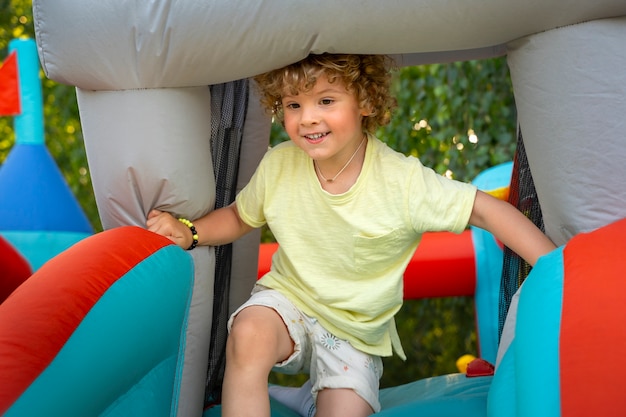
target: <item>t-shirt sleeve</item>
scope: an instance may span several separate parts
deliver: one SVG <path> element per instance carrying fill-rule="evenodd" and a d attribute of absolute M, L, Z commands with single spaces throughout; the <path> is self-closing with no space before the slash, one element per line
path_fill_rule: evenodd
<path fill-rule="evenodd" d="M 248 183 L 238 194 L 235 199 L 238 211 L 241 218 L 248 225 L 255 228 L 261 227 L 266 224 L 266 220 L 264 212 L 264 204 L 266 196 L 265 168 L 268 162 L 268 152 L 264 157 Z"/>
<path fill-rule="evenodd" d="M 415 230 L 419 232 L 430 231 L 448 231 L 460 234 L 467 227 L 472 212 L 477 190 L 474 185 L 450 179 L 438 174 L 433 170 L 418 164 L 412 177 L 410 187 L 412 196 L 409 200 L 409 209 Z"/>

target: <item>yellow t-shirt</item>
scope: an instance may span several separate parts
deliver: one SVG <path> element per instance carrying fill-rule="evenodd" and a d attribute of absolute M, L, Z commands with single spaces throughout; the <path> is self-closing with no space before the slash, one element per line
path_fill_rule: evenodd
<path fill-rule="evenodd" d="M 333 195 L 323 190 L 316 176 L 311 158 L 291 142 L 285 142 L 268 151 L 248 185 L 237 195 L 236 204 L 243 221 L 253 227 L 260 227 L 267 223 L 280 245 L 273 258 L 271 270 L 258 282 L 282 293 L 306 314 L 317 319 L 325 328 L 336 336 L 349 341 L 356 348 L 373 355 L 390 356 L 395 351 L 400 357 L 404 357 L 393 318 L 401 306 L 403 298 L 403 273 L 425 231 L 449 231 L 460 233 L 467 227 L 477 189 L 472 185 L 448 179 L 423 166 L 417 158 L 406 156 L 391 149 L 374 137 L 369 136 L 364 163 L 358 180 L 345 194 Z"/>

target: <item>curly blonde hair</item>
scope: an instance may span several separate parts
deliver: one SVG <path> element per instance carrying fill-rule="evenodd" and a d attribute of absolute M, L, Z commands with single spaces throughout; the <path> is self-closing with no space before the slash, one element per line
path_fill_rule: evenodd
<path fill-rule="evenodd" d="M 283 120 L 282 98 L 284 94 L 295 95 L 300 91 L 311 91 L 320 76 L 326 76 L 330 83 L 340 80 L 346 86 L 347 90 L 354 94 L 361 108 L 368 109 L 371 113 L 363 118 L 363 130 L 373 132 L 380 126 L 384 126 L 390 122 L 392 110 L 396 107 L 396 100 L 390 95 L 391 75 L 391 70 L 395 68 L 393 60 L 387 56 L 383 55 L 325 54 L 318 55 L 312 54 L 300 61 L 282 68 L 259 75 L 254 78 L 260 91 L 262 105 L 282 122 Z"/>

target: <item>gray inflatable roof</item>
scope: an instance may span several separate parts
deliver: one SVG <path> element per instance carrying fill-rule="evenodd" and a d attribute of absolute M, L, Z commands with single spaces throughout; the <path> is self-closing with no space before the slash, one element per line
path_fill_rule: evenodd
<path fill-rule="evenodd" d="M 47 76 L 59 82 L 93 90 L 107 90 L 208 85 L 244 78 L 296 61 L 311 53 L 333 52 L 398 54 L 402 65 L 484 58 L 506 54 L 507 42 L 532 34 L 555 28 L 597 19 L 626 15 L 626 2 L 622 0 L 552 0 L 530 1 L 496 0 L 392 0 L 323 0 L 313 1 L 291 0 L 178 0 L 153 2 L 106 0 L 34 1 L 37 38 L 42 65 Z"/>

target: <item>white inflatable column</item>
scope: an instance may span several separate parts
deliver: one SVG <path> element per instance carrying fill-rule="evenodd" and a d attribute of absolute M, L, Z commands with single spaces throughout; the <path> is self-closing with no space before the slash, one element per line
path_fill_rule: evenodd
<path fill-rule="evenodd" d="M 626 216 L 626 187 L 622 184 L 626 170 L 626 148 L 624 138 L 626 124 L 626 17 L 588 21 L 555 29 L 525 37 L 509 44 L 508 58 L 520 123 L 529 162 L 542 210 L 546 231 L 557 245 L 562 245 L 577 233 L 590 231 Z"/>
<path fill-rule="evenodd" d="M 105 229 L 126 225 L 145 226 L 147 213 L 154 207 L 189 219 L 196 219 L 214 208 L 215 186 L 210 146 L 210 88 L 202 87 L 99 91 L 77 90 L 79 106 L 89 165 L 101 219 Z M 195 279 L 186 335 L 185 357 L 180 390 L 177 407 L 179 416 L 200 416 L 203 410 L 212 313 L 215 259 L 213 249 L 202 245 L 189 252 L 194 257 Z"/>

